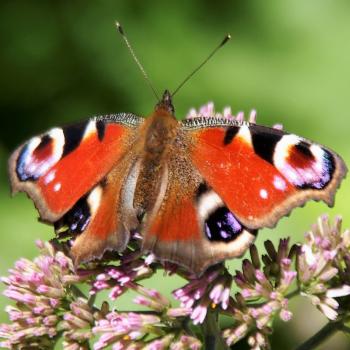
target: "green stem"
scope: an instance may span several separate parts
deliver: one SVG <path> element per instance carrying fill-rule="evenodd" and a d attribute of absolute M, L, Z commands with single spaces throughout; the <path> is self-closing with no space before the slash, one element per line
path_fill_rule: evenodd
<path fill-rule="evenodd" d="M 324 327 L 303 343 L 298 347 L 297 346 L 296 350 L 310 350 L 314 349 L 337 331 L 342 330 L 343 326 L 343 320 L 339 320 L 339 321 L 327 323 Z"/>
<path fill-rule="evenodd" d="M 86 295 L 75 285 L 73 283 L 70 287 L 75 297 L 80 297 L 86 299 L 87 299 Z"/>
<path fill-rule="evenodd" d="M 300 294 L 300 290 L 298 287 L 297 289 L 289 293 L 285 296 L 287 299 L 290 299 L 294 297 L 299 295 Z"/>
<path fill-rule="evenodd" d="M 88 300 L 88 304 L 92 309 L 94 306 L 94 305 L 96 298 L 96 294 L 94 294 L 90 296 Z"/>
<path fill-rule="evenodd" d="M 350 334 L 350 328 L 344 325 L 341 329 L 344 333 Z"/>
<path fill-rule="evenodd" d="M 204 338 L 204 350 L 224 350 L 228 349 L 222 337 L 218 322 L 218 313 L 214 310 L 208 310 L 208 313 L 202 325 L 202 330 Z"/>

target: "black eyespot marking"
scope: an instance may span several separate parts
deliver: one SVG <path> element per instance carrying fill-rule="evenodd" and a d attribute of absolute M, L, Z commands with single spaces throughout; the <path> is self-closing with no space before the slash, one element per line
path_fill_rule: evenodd
<path fill-rule="evenodd" d="M 270 133 L 260 130 L 256 130 L 256 127 L 252 127 L 251 130 L 252 141 L 255 153 L 263 159 L 272 164 L 273 164 L 273 156 L 276 145 L 281 139 L 283 135 L 282 133 L 280 134 L 270 132 Z"/>
<path fill-rule="evenodd" d="M 35 149 L 30 152 L 29 147 L 30 141 L 22 148 L 17 159 L 16 166 L 16 172 L 17 176 L 20 181 L 33 181 L 37 180 L 40 176 L 40 172 L 37 171 L 37 166 L 31 169 L 28 165 L 28 156 L 33 161 L 33 156 L 35 160 L 36 156 L 40 158 L 43 157 L 42 150 L 45 154 L 45 147 L 49 147 L 50 143 L 54 140 L 47 134 L 42 136 L 39 144 Z"/>
<path fill-rule="evenodd" d="M 70 125 L 72 126 L 65 127 L 62 129 L 64 134 L 65 142 L 62 157 L 66 156 L 67 155 L 76 149 L 79 145 L 82 139 L 88 122 L 82 122 L 75 125 Z"/>
<path fill-rule="evenodd" d="M 52 138 L 47 134 L 43 135 L 45 136 L 42 136 L 40 144 L 36 147 L 35 151 L 40 150 L 44 148 L 50 143 L 52 142 Z"/>
<path fill-rule="evenodd" d="M 322 163 L 322 170 L 319 175 L 319 176 L 312 179 L 310 181 L 306 181 L 300 185 L 295 186 L 304 190 L 306 189 L 323 190 L 329 183 L 332 180 L 335 169 L 335 163 L 334 156 L 327 150 L 323 149 L 323 156 L 321 161 Z M 314 158 L 314 156 L 309 149 L 307 150 L 311 153 L 310 157 Z"/>
<path fill-rule="evenodd" d="M 97 134 L 98 136 L 99 141 L 102 141 L 105 135 L 105 131 L 106 125 L 103 121 L 99 120 L 96 123 Z"/>
<path fill-rule="evenodd" d="M 294 146 L 296 150 L 296 151 L 301 153 L 308 158 L 313 159 L 314 159 L 314 155 L 312 153 L 310 149 L 310 145 L 308 144 L 304 141 L 300 141 L 299 143 Z"/>
<path fill-rule="evenodd" d="M 327 172 L 329 174 L 330 178 L 329 182 L 331 180 L 336 167 L 335 162 L 334 156 L 328 151 L 324 149 L 322 150 L 325 152 L 323 157 L 325 172 Z"/>
<path fill-rule="evenodd" d="M 226 129 L 226 130 L 224 138 L 223 143 L 225 146 L 231 143 L 233 139 L 238 132 L 239 131 L 239 127 L 235 126 L 231 126 Z"/>
<path fill-rule="evenodd" d="M 79 200 L 63 217 L 54 223 L 54 227 L 56 231 L 57 231 L 63 227 L 67 226 L 69 233 L 78 234 L 84 231 L 89 223 L 91 218 L 90 208 L 87 202 L 87 195 Z"/>
<path fill-rule="evenodd" d="M 242 231 L 243 227 L 240 223 L 230 211 L 225 207 L 218 207 L 214 212 L 210 214 L 206 221 L 204 223 L 204 230 L 206 235 L 210 241 L 218 241 L 229 242 L 237 238 Z"/>

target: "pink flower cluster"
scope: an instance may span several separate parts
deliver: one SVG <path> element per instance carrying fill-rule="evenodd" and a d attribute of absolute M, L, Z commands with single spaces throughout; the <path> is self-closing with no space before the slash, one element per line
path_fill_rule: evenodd
<path fill-rule="evenodd" d="M 232 278 L 227 271 L 221 264 L 208 269 L 200 278 L 194 278 L 190 280 L 188 284 L 183 287 L 178 289 L 173 292 L 174 297 L 180 301 L 183 308 L 187 310 L 190 315 L 190 317 L 195 325 L 203 323 L 208 311 L 209 307 L 214 308 L 219 304 L 223 310 L 226 310 L 229 302 Z"/>
<path fill-rule="evenodd" d="M 223 331 L 223 336 L 229 346 L 237 342 L 244 337 L 250 332 L 251 334 L 248 339 L 248 343 L 254 348 L 258 349 L 268 347 L 268 340 L 267 336 L 271 333 L 271 324 L 276 314 L 284 321 L 289 321 L 292 315 L 288 308 L 288 299 L 286 296 L 289 290 L 296 278 L 297 272 L 292 270 L 292 259 L 296 252 L 295 245 L 289 250 L 288 243 L 288 239 L 280 241 L 277 251 L 269 240 L 264 243 L 268 254 L 263 256 L 264 266 L 262 267 L 255 245 L 250 248 L 251 262 L 247 259 L 242 262 L 242 272 L 237 271 L 234 280 L 241 291 L 235 295 L 235 299 L 231 301 L 229 310 L 234 320 L 234 326 Z"/>
<path fill-rule="evenodd" d="M 72 261 L 60 251 L 56 251 L 51 244 L 38 241 L 37 246 L 41 251 L 41 255 L 32 261 L 25 259 L 21 259 L 15 263 L 15 267 L 9 271 L 11 276 L 2 278 L 2 282 L 8 285 L 3 295 L 16 302 L 16 306 L 8 306 L 6 310 L 12 323 L 0 325 L 0 337 L 5 340 L 0 343 L 0 347 L 6 348 L 21 347 L 21 345 L 34 348 L 45 348 L 58 333 L 58 326 L 60 319 L 58 315 L 63 304 L 67 299 L 67 292 L 66 288 L 71 281 L 80 282 L 81 278 L 73 273 L 74 270 Z"/>
<path fill-rule="evenodd" d="M 109 297 L 113 300 L 117 299 L 121 295 L 130 287 L 132 281 L 135 281 L 149 277 L 154 273 L 154 271 L 151 266 L 153 260 L 153 255 L 149 255 L 146 257 L 140 257 L 140 253 L 127 250 L 123 256 L 122 261 L 123 263 L 118 266 L 113 265 L 104 267 L 102 272 L 97 274 L 96 278 L 92 281 L 92 287 L 90 290 L 90 295 L 93 295 L 103 290 L 110 290 Z"/>
<path fill-rule="evenodd" d="M 305 235 L 306 241 L 302 246 L 298 259 L 299 281 L 302 295 L 310 299 L 327 318 L 334 321 L 338 316 L 339 303 L 335 298 L 343 297 L 350 294 L 350 281 L 348 272 L 350 265 L 350 231 L 346 230 L 341 233 L 341 218 L 337 217 L 333 225 L 330 224 L 328 216 L 324 215 L 318 219 L 318 223 Z M 339 274 L 342 278 L 338 279 Z"/>
<path fill-rule="evenodd" d="M 198 277 L 179 269 L 175 272 L 188 281 L 184 286 L 173 291 L 174 298 L 180 302 L 180 306 L 172 306 L 172 302 L 157 290 L 148 288 L 141 284 L 142 280 L 152 275 L 160 265 L 156 263 L 153 256 L 142 257 L 139 252 L 129 248 L 121 258 L 87 264 L 86 268 L 76 271 L 70 258 L 63 253 L 66 248 L 65 244 L 37 243 L 41 253 L 34 261 L 20 259 L 7 277 L 1 280 L 7 285 L 4 295 L 15 301 L 17 305 L 6 307 L 11 323 L 0 325 L 1 348 L 30 348 L 51 349 L 58 336 L 62 335 L 64 350 L 87 350 L 94 338 L 94 350 L 109 348 L 118 349 L 167 349 L 178 350 L 189 349 L 196 350 L 202 348 L 202 341 L 186 326 L 190 321 L 193 327 L 199 326 L 214 315 L 214 319 L 221 314 L 231 317 L 233 324 L 220 332 L 228 347 L 246 337 L 250 348 L 255 350 L 269 348 L 269 336 L 276 315 L 284 321 L 289 321 L 292 315 L 288 308 L 288 299 L 295 295 L 306 296 L 331 320 L 337 319 L 340 311 L 346 314 L 346 310 L 342 308 L 341 299 L 350 294 L 350 234 L 348 230 L 341 232 L 341 222 L 338 218 L 331 226 L 324 215 L 306 236 L 306 242 L 301 246 L 289 246 L 289 239 L 282 239 L 276 249 L 270 240 L 265 242 L 266 253 L 260 257 L 254 244 L 250 249 L 250 260 L 246 259 L 242 261 L 242 270 L 231 275 L 222 263 L 214 266 Z M 99 306 L 95 301 L 96 294 L 106 290 L 110 292 L 109 299 L 113 301 L 129 290 L 135 293 L 134 303 L 146 310 L 142 311 L 110 310 L 109 303 L 105 301 Z M 87 298 L 79 287 L 81 283 L 91 284 L 90 292 Z M 231 293 L 233 281 L 240 290 L 234 297 Z"/>
<path fill-rule="evenodd" d="M 198 111 L 194 108 L 190 109 L 186 116 L 186 119 L 201 118 L 201 117 L 206 118 L 223 118 L 231 120 L 235 120 L 242 123 L 245 119 L 245 115 L 243 111 L 239 111 L 236 115 L 233 114 L 231 107 L 225 107 L 222 112 L 216 112 L 215 107 L 213 102 L 208 102 L 207 104 L 200 107 Z M 250 111 L 248 118 L 248 122 L 254 124 L 256 123 L 257 113 L 255 109 Z M 283 128 L 282 124 L 273 124 L 273 128 L 280 130 L 284 129 Z"/>

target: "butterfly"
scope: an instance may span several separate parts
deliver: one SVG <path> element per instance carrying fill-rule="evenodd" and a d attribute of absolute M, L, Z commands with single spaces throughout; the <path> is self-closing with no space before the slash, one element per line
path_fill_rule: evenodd
<path fill-rule="evenodd" d="M 152 252 L 159 260 L 174 262 L 197 274 L 201 273 L 209 266 L 228 258 L 240 257 L 255 239 L 258 229 L 265 227 L 274 227 L 280 218 L 290 213 L 292 209 L 310 200 L 321 200 L 332 207 L 335 193 L 347 170 L 342 158 L 330 149 L 284 131 L 234 119 L 198 117 L 181 121 L 176 120 L 170 92 L 166 91 L 150 116 L 145 119 L 129 113 L 124 113 L 93 118 L 85 122 L 51 130 L 30 140 L 16 149 L 9 161 L 9 172 L 13 192 L 24 191 L 32 198 L 43 222 L 53 224 L 56 230 L 65 229 L 76 237 L 71 248 L 71 254 L 76 264 L 101 257 L 106 250 L 124 251 L 134 231 L 142 235 L 142 252 Z"/>

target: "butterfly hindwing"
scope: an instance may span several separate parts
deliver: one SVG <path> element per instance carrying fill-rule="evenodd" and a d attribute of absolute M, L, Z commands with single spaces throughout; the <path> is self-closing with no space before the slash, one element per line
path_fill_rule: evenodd
<path fill-rule="evenodd" d="M 294 207 L 302 205 L 308 200 L 323 200 L 329 205 L 333 204 L 335 192 L 346 172 L 346 167 L 342 159 L 334 152 L 324 147 L 303 139 L 295 135 L 285 133 L 279 130 L 248 123 L 211 118 L 200 118 L 196 120 L 182 122 L 189 144 L 189 156 L 193 164 L 210 186 L 214 189 L 240 221 L 249 228 L 273 227 L 281 216 L 288 214 Z"/>
<path fill-rule="evenodd" d="M 68 212 L 61 220 L 62 224 L 68 224 L 68 229 L 71 233 L 76 228 L 81 227 L 79 236 L 75 240 L 71 249 L 71 253 L 76 264 L 101 257 L 106 250 L 116 250 L 120 251 L 124 250 L 129 240 L 129 233 L 138 226 L 137 214 L 133 209 L 132 201 L 128 199 L 127 193 L 133 193 L 135 188 L 136 182 L 132 180 L 137 170 L 137 162 L 132 152 L 120 161 L 103 180 L 98 183 L 87 195 L 82 198 L 76 207 L 74 207 L 72 212 Z M 80 220 L 80 214 L 83 214 L 83 220 Z"/>

